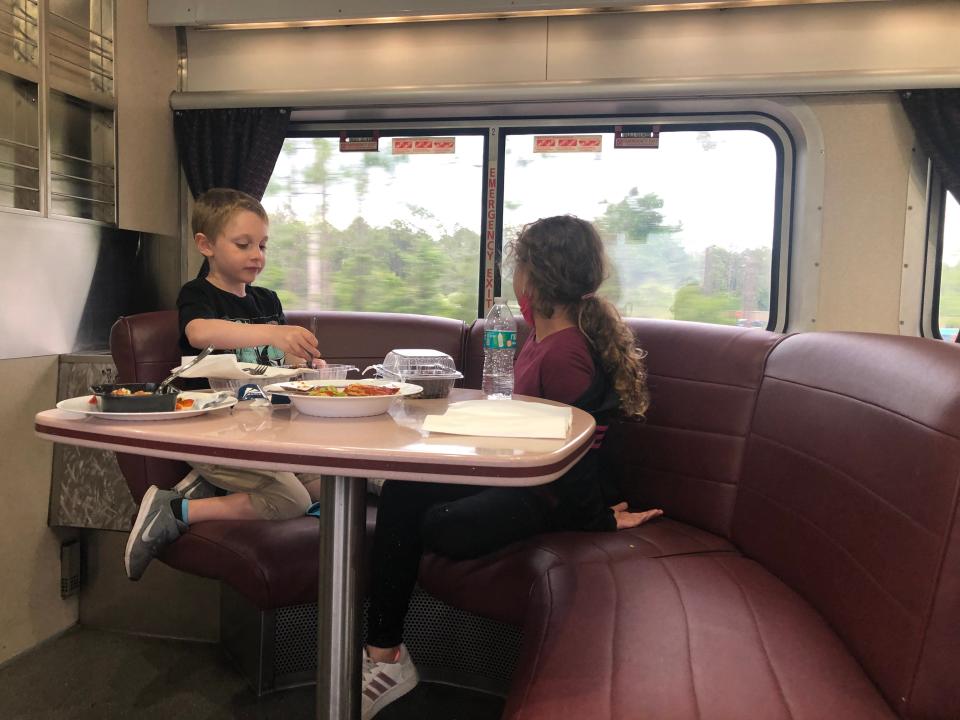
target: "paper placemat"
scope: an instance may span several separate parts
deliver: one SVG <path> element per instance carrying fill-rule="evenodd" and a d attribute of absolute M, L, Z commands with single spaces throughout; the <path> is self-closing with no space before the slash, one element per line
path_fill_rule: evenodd
<path fill-rule="evenodd" d="M 562 439 L 567 438 L 572 422 L 572 408 L 514 400 L 471 400 L 450 404 L 444 415 L 428 415 L 423 421 L 423 429 L 432 432 L 475 436 Z"/>

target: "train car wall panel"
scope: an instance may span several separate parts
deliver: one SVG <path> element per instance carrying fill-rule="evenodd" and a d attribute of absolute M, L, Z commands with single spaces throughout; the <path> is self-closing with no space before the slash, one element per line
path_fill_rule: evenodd
<path fill-rule="evenodd" d="M 147 0 L 125 0 L 117 4 L 117 29 L 116 40 L 118 225 L 123 228 L 174 237 L 178 235 L 179 198 L 178 193 L 179 166 L 176 153 L 168 95 L 177 88 L 177 50 L 175 30 L 171 28 L 155 28 L 147 25 Z"/>
<path fill-rule="evenodd" d="M 794 75 L 822 76 L 825 81 L 865 79 L 876 74 L 907 70 L 931 73 L 960 72 L 960 49 L 956 41 L 960 20 L 960 3 L 921 0 L 908 3 L 876 3 L 759 8 L 696 12 L 554 18 L 550 20 L 547 79 L 557 81 L 589 79 L 650 78 L 666 81 L 690 78 L 730 77 L 761 85 L 769 77 L 788 81 Z M 776 81 L 765 89 L 776 91 Z"/>
<path fill-rule="evenodd" d="M 27 419 L 40 410 L 52 407 L 56 399 L 57 373 L 57 356 L 48 356 L 0 361 L 0 388 L 6 409 L 0 415 L 0 437 L 4 438 L 0 476 L 0 664 L 76 623 L 79 614 L 78 597 L 60 598 L 60 536 L 47 527 L 47 519 L 53 448 L 52 444 L 38 439 Z"/>
<path fill-rule="evenodd" d="M 960 48 L 954 39 L 960 23 L 960 4 L 938 0 L 920 0 L 909 3 L 864 3 L 559 18 L 544 18 L 254 31 L 188 31 L 189 91 L 286 90 L 316 91 L 356 87 L 431 86 L 455 84 L 624 80 L 651 86 L 650 93 L 668 97 L 675 85 L 687 92 L 708 92 L 715 86 L 738 89 L 738 94 L 780 94 L 818 86 L 835 91 L 895 87 L 898 77 L 932 77 L 942 87 L 960 81 Z"/>
<path fill-rule="evenodd" d="M 189 65 L 186 90 L 291 90 L 335 88 L 490 83 L 544 81 L 547 46 L 547 20 L 538 18 L 495 22 L 432 23 L 397 26 L 342 27 L 302 30 L 223 32 L 187 31 Z"/>
<path fill-rule="evenodd" d="M 823 236 L 820 268 L 821 280 L 818 320 L 812 330 L 858 330 L 872 332 L 899 333 L 899 288 L 901 282 L 906 201 L 910 174 L 912 132 L 895 94 L 812 98 L 807 101 L 817 114 L 824 134 L 826 170 L 823 203 Z"/>

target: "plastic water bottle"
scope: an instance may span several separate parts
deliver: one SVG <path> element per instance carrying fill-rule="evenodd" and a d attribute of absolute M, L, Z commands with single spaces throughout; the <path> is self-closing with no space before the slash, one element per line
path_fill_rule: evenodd
<path fill-rule="evenodd" d="M 493 306 L 486 317 L 484 336 L 484 360 L 482 378 L 482 390 L 488 399 L 511 399 L 514 383 L 514 358 L 517 345 L 516 330 L 516 323 L 510 310 L 502 297 L 497 297 Z"/>

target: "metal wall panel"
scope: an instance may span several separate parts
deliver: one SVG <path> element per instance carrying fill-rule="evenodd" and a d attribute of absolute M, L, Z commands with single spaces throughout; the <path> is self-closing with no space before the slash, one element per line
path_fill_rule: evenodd
<path fill-rule="evenodd" d="M 180 245 L 177 239 L 120 230 L 89 222 L 38 218 L 20 214 L 0 212 L 0 234 L 4 239 L 4 260 L 3 279 L 0 285 L 0 359 L 69 353 L 74 351 L 106 349 L 110 328 L 119 315 L 173 307 L 180 282 Z"/>
<path fill-rule="evenodd" d="M 36 84 L 0 71 L 0 205 L 32 211 L 40 211 L 39 139 L 39 123 Z"/>

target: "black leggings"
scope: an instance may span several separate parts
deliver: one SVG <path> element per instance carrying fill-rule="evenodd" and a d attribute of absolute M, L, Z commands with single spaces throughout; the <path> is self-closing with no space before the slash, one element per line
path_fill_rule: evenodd
<path fill-rule="evenodd" d="M 403 623 L 417 577 L 421 555 L 425 549 L 458 560 L 479 557 L 512 543 L 546 531 L 548 524 L 548 500 L 541 490 L 512 487 L 495 488 L 433 483 L 387 481 L 383 486 L 379 505 L 373 546 L 371 592 L 367 639 L 369 645 L 386 648 L 397 646 L 402 642 Z"/>

